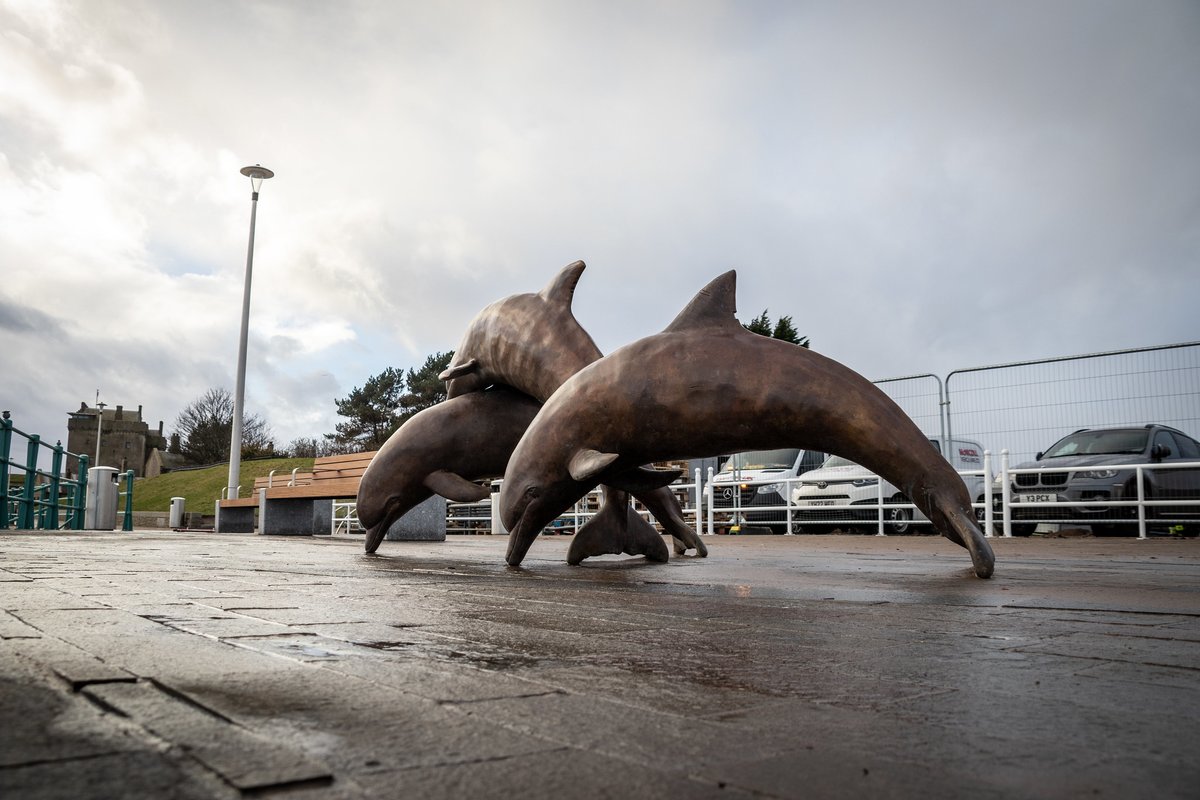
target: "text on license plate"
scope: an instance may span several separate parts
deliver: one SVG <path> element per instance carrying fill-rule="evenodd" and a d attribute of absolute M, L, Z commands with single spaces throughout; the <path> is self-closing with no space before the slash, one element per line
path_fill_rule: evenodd
<path fill-rule="evenodd" d="M 811 506 L 829 506 L 835 504 L 835 500 L 829 499 L 831 500 L 811 500 L 807 502 Z"/>
<path fill-rule="evenodd" d="M 1057 500 L 1057 496 L 1053 494 L 1020 494 L 1018 497 L 1018 502 L 1054 502 Z"/>

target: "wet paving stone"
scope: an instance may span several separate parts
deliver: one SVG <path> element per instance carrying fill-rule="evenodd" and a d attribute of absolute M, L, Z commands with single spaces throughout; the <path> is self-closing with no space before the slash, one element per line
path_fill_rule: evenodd
<path fill-rule="evenodd" d="M 565 565 L 569 537 L 542 537 L 519 570 L 504 565 L 505 538 L 473 535 L 435 543 L 385 542 L 378 556 L 366 556 L 357 537 L 270 537 L 158 532 L 0 535 L 6 559 L 0 577 L 0 788 L 3 797 L 241 797 L 269 793 L 299 800 L 368 797 L 1036 797 L 1115 796 L 1192 797 L 1200 779 L 1194 744 L 1200 737 L 1200 542 L 1086 539 L 994 540 L 998 567 L 991 581 L 973 577 L 965 551 L 937 537 L 713 537 L 710 558 L 674 558 L 664 566 L 616 556 Z"/>

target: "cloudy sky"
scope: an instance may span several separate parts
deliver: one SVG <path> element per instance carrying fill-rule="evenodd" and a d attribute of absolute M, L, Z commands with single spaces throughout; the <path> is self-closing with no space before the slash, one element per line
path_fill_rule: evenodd
<path fill-rule="evenodd" d="M 0 0 L 0 404 L 23 430 L 66 440 L 66 412 L 95 399 L 136 408 L 170 431 L 180 410 L 210 387 L 233 388 L 250 204 L 242 166 L 260 162 L 278 174 L 263 187 L 258 213 L 246 410 L 266 416 L 280 444 L 334 430 L 334 400 L 385 368 L 419 366 L 430 352 L 453 349 L 471 316 L 499 296 L 539 289 L 561 266 L 580 258 L 588 263 L 575 300 L 576 315 L 605 351 L 661 329 L 705 282 L 736 267 L 740 317 L 791 315 L 816 348 L 873 379 L 1025 359 L 1200 339 L 1200 3 L 1185 1 L 851 2 L 651 1 L 295 2 L 284 0 Z"/>

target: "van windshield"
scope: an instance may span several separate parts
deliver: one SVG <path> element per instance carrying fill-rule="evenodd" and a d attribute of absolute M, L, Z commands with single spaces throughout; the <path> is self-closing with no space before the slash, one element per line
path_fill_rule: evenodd
<path fill-rule="evenodd" d="M 735 468 L 744 470 L 789 469 L 795 465 L 800 453 L 800 449 L 780 449 L 764 451 L 750 451 L 733 455 L 720 469 L 720 473 L 732 473 Z"/>

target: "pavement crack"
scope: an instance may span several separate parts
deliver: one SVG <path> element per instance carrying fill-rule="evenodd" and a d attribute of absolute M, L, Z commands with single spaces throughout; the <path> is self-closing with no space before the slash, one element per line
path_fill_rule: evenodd
<path fill-rule="evenodd" d="M 454 699 L 436 700 L 437 704 L 443 706 L 462 706 L 499 700 L 514 700 L 535 698 L 558 695 L 568 695 L 566 691 L 559 689 L 553 689 L 546 691 L 541 691 L 515 695 L 502 695 L 494 697 L 486 697 L 467 699 Z"/>
<path fill-rule="evenodd" d="M 393 771 L 400 772 L 421 769 L 450 767 L 503 762 L 528 757 L 530 753 L 515 753 L 515 754 L 491 756 L 475 758 L 447 760 L 429 763 L 421 763 L 400 767 Z M 572 751 L 579 749 L 568 746 L 558 746 L 543 750 L 537 751 L 540 756 L 551 753 Z"/>
<path fill-rule="evenodd" d="M 1102 613 L 1121 615 L 1169 616 L 1200 617 L 1200 612 L 1192 612 L 1180 610 L 1169 611 L 1120 609 L 1112 608 L 1077 606 L 1060 606 L 1013 604 L 1003 604 L 1001 608 L 1043 611 L 1060 611 Z"/>
<path fill-rule="evenodd" d="M 246 797 L 260 797 L 303 789 L 325 787 L 332 785 L 334 781 L 333 774 L 312 778 L 276 783 L 267 785 L 250 787 L 241 789 L 241 794 Z"/>
<path fill-rule="evenodd" d="M 188 695 L 153 678 L 144 678 L 146 682 L 165 694 L 197 710 L 221 721 L 236 727 L 241 727 L 236 721 L 194 699 Z"/>

